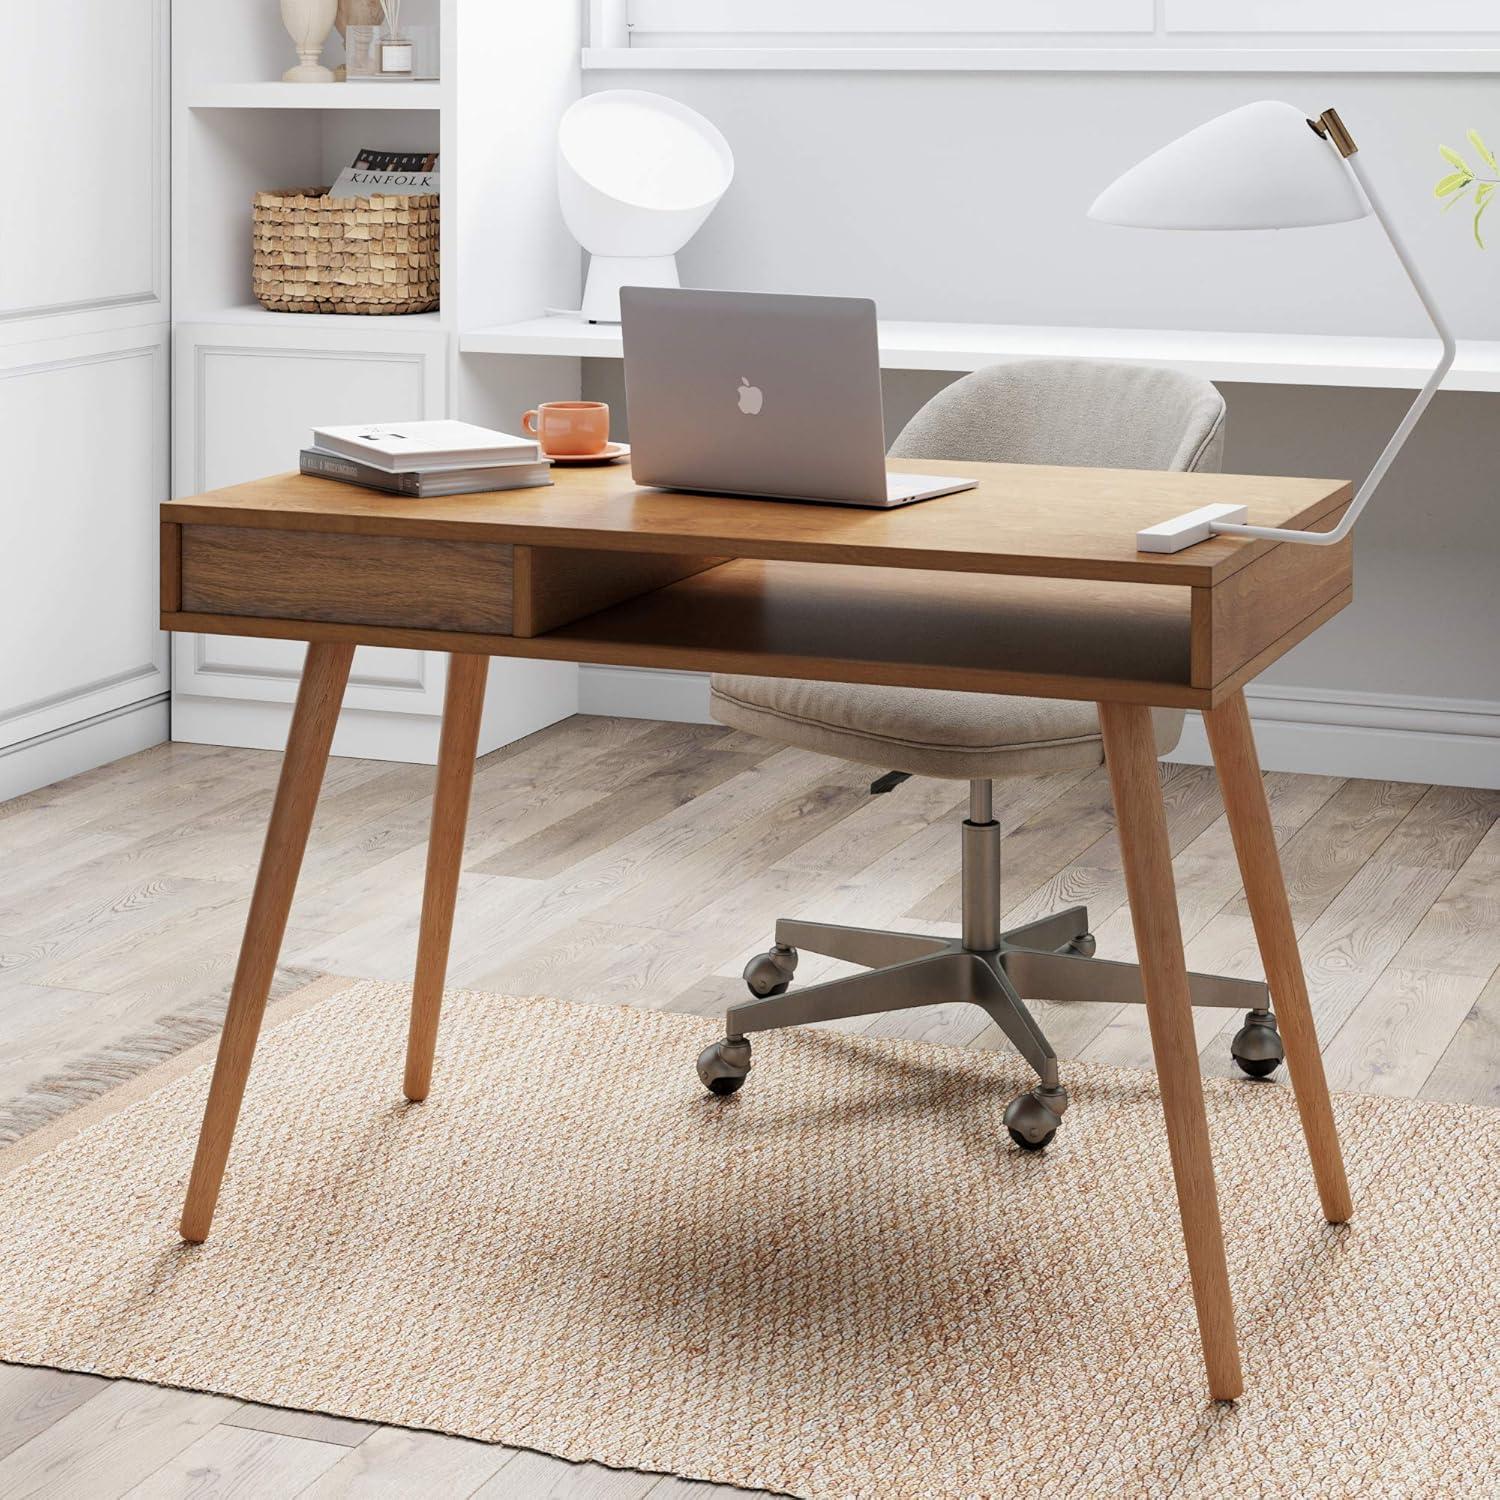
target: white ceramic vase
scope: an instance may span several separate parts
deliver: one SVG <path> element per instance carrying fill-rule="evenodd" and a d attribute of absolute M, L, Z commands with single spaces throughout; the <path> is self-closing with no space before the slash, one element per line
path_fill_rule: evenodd
<path fill-rule="evenodd" d="M 320 64 L 319 59 L 324 44 L 333 26 L 339 0 L 281 0 L 281 13 L 284 25 L 298 53 L 299 63 L 282 74 L 284 81 L 296 83 L 324 83 L 334 81 L 334 72 Z"/>

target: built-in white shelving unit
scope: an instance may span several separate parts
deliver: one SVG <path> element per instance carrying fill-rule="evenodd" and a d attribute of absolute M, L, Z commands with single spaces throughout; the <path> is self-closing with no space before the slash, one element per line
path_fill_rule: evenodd
<path fill-rule="evenodd" d="M 292 468 L 314 424 L 456 416 L 515 431 L 521 411 L 543 399 L 577 396 L 580 370 L 569 362 L 462 358 L 456 331 L 577 301 L 579 257 L 558 215 L 553 159 L 556 121 L 581 90 L 579 6 L 521 0 L 404 0 L 403 22 L 440 27 L 441 79 L 290 84 L 280 78 L 295 56 L 273 0 L 196 0 L 176 6 L 172 36 L 173 469 L 175 494 L 189 494 Z M 387 316 L 275 313 L 251 296 L 251 200 L 258 189 L 327 185 L 361 148 L 441 151 L 441 308 L 427 314 Z M 173 657 L 173 733 L 175 738 L 277 748 L 283 743 L 303 652 L 298 644 L 230 637 L 178 636 Z M 359 649 L 334 752 L 406 760 L 435 760 L 448 658 L 438 653 Z M 495 662 L 480 748 L 491 749 L 576 710 L 577 668 L 559 663 Z M 334 34 L 322 60 L 335 67 L 343 55 Z"/>
<path fill-rule="evenodd" d="M 1419 388 L 1430 374 L 1440 352 L 1435 340 L 1342 336 L 1185 331 L 936 322 L 881 321 L 879 335 L 881 363 L 884 369 L 968 372 L 1002 359 L 1024 357 L 1090 357 L 1118 359 L 1188 370 L 1212 380 L 1376 388 Z M 554 315 L 462 333 L 459 348 L 473 354 L 621 358 L 620 328 Z M 1465 341 L 1445 383 L 1446 390 L 1500 392 L 1500 342 Z"/>

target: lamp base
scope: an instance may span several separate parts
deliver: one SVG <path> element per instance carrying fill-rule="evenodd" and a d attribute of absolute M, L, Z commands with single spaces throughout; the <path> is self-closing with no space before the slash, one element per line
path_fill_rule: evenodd
<path fill-rule="evenodd" d="M 635 257 L 617 257 L 594 255 L 591 259 L 586 282 L 581 312 L 585 320 L 596 323 L 618 323 L 620 319 L 619 290 L 624 286 L 675 288 L 680 286 L 675 256 Z"/>
<path fill-rule="evenodd" d="M 1241 524 L 1247 521 L 1248 509 L 1246 505 L 1215 504 L 1182 514 L 1169 520 L 1138 532 L 1136 539 L 1139 552 L 1174 553 L 1208 539 L 1214 534 L 1215 523 Z"/>

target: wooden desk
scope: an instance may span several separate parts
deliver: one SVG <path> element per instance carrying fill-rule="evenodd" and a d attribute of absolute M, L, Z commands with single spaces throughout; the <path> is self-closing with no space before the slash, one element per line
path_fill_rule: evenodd
<path fill-rule="evenodd" d="M 204 1240 L 211 1221 L 355 644 L 419 647 L 451 653 L 404 1086 L 413 1101 L 428 1094 L 488 658 L 499 655 L 1091 699 L 1099 704 L 1178 1196 L 1211 1390 L 1220 1399 L 1240 1394 L 1241 1378 L 1149 705 L 1203 709 L 1325 1215 L 1335 1223 L 1350 1217 L 1349 1199 L 1242 686 L 1351 600 L 1352 542 L 1314 549 L 1223 537 L 1170 556 L 1135 552 L 1136 530 L 1172 514 L 1220 501 L 1248 504 L 1252 524 L 1331 528 L 1351 497 L 1350 485 L 1330 480 L 921 462 L 920 471 L 979 475 L 977 489 L 887 512 L 638 490 L 626 469 L 558 470 L 553 488 L 413 502 L 296 475 L 267 478 L 162 507 L 162 627 L 310 642 L 182 1219 L 185 1239 Z"/>

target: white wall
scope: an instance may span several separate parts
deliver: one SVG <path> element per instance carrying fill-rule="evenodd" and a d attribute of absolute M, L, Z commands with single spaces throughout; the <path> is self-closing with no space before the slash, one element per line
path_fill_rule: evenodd
<path fill-rule="evenodd" d="M 585 88 L 628 86 L 665 92 L 704 112 L 724 131 L 736 154 L 736 182 L 680 260 L 685 280 L 706 285 L 873 296 L 890 318 L 1300 332 L 1426 334 L 1421 313 L 1374 227 L 1364 222 L 1311 231 L 1209 235 L 1144 233 L 1091 223 L 1083 214 L 1098 190 L 1149 150 L 1214 114 L 1258 98 L 1285 98 L 1315 112 L 1336 103 L 1462 336 L 1500 339 L 1500 244 L 1487 261 L 1474 246 L 1461 213 L 1441 215 L 1431 187 L 1447 169 L 1436 151 L 1439 140 L 1463 149 L 1470 124 L 1500 139 L 1500 89 L 1493 78 L 1426 76 L 950 73 L 590 72 Z"/>
<path fill-rule="evenodd" d="M 166 738 L 167 643 L 157 627 L 158 507 L 167 485 L 167 0 L 76 0 L 72 5 L 29 7 L 24 23 L 8 24 L 0 59 L 0 129 L 36 190 L 13 192 L 0 215 L 0 434 L 5 444 L 7 485 L 0 516 L 0 801 Z"/>
<path fill-rule="evenodd" d="M 874 296 L 888 318 L 1422 336 L 1429 331 L 1394 259 L 1371 221 L 1295 233 L 1159 234 L 1092 224 L 1083 214 L 1095 193 L 1134 160 L 1202 119 L 1258 97 L 1288 98 L 1313 112 L 1337 105 L 1462 338 L 1500 339 L 1500 220 L 1489 252 L 1476 249 L 1462 210 L 1442 215 L 1431 188 L 1443 170 L 1438 141 L 1464 149 L 1469 125 L 1500 142 L 1500 90 L 1494 79 L 1463 76 L 738 72 L 590 72 L 586 87 L 638 86 L 672 95 L 703 111 L 723 129 L 736 154 L 736 183 L 680 261 L 686 285 Z M 1268 763 L 1357 774 L 1410 775 L 1500 785 L 1500 506 L 1493 463 L 1500 397 L 1440 395 L 1359 530 L 1355 606 L 1266 673 L 1256 707 Z M 1360 478 L 1410 399 L 1402 392 L 1231 385 L 1228 469 Z M 886 379 L 889 434 L 949 377 L 895 372 Z M 589 395 L 622 403 L 618 370 L 600 360 L 588 370 Z M 1464 734 L 1441 743 L 1432 726 L 1461 724 Z M 1276 714 L 1295 715 L 1300 728 L 1270 727 Z"/>

